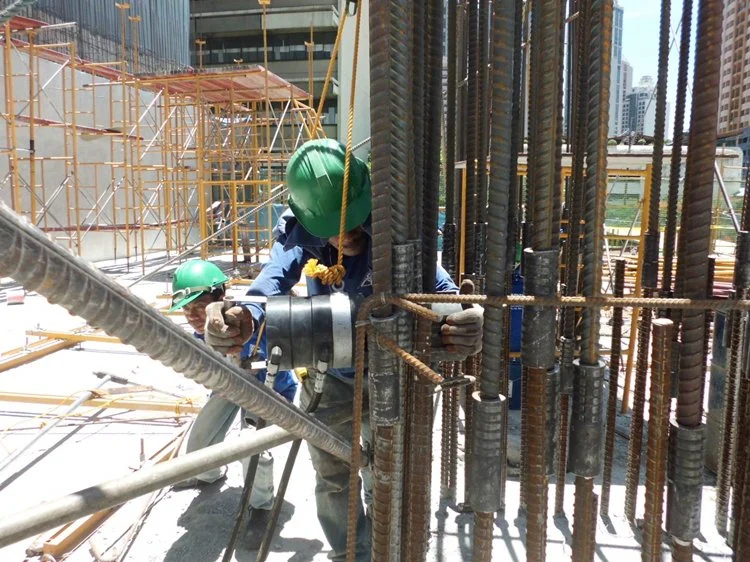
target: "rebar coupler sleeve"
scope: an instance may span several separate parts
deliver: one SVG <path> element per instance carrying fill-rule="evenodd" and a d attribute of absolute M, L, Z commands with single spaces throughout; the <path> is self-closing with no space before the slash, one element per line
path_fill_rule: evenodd
<path fill-rule="evenodd" d="M 681 426 L 673 420 L 671 424 L 669 442 L 667 513 L 666 529 L 673 536 L 683 541 L 691 541 L 698 536 L 700 528 L 704 459 L 705 425 L 693 428 Z"/>
<path fill-rule="evenodd" d="M 574 363 L 575 369 L 575 383 L 572 402 L 572 409 L 568 466 L 568 470 L 578 476 L 590 478 L 597 476 L 601 468 L 601 458 L 604 411 L 602 399 L 603 384 L 605 373 L 605 363 L 600 360 L 598 365 L 581 365 L 577 359 Z"/>
<path fill-rule="evenodd" d="M 547 434 L 547 450 L 546 454 L 547 468 L 547 474 L 551 476 L 555 474 L 556 470 L 555 454 L 557 449 L 558 437 L 558 424 L 560 417 L 559 380 L 560 380 L 560 365 L 555 365 L 552 369 L 547 371 L 547 415 L 546 419 L 547 425 L 546 430 Z"/>
<path fill-rule="evenodd" d="M 482 399 L 480 392 L 474 392 L 472 396 L 474 416 L 473 446 L 471 468 L 471 475 L 470 502 L 474 511 L 492 513 L 499 511 L 503 505 L 500 487 L 500 479 L 501 469 L 505 460 L 505 456 L 501 446 L 501 441 L 503 433 L 504 413 L 507 406 L 506 398 L 501 395 L 496 398 Z"/>
<path fill-rule="evenodd" d="M 289 403 L 277 393 L 267 388 L 254 377 L 246 377 L 246 372 L 227 360 L 89 264 L 47 238 L 44 233 L 24 221 L 6 206 L 0 203 L 0 274 L 14 278 L 28 290 L 35 290 L 47 298 L 50 303 L 61 305 L 72 314 L 82 317 L 92 326 L 100 328 L 141 352 L 214 391 L 227 399 L 343 460 L 350 460 L 352 445 L 310 416 Z"/>
<path fill-rule="evenodd" d="M 377 345 L 377 338 L 369 338 L 368 361 L 369 368 L 368 377 L 371 423 L 378 426 L 390 426 L 400 421 L 400 402 L 401 386 L 398 368 L 398 361 L 395 355 Z M 398 315 L 392 315 L 386 318 L 371 318 L 372 325 L 377 332 L 388 335 L 395 332 L 398 320 Z"/>
<path fill-rule="evenodd" d="M 574 338 L 567 338 L 563 336 L 561 339 L 561 353 L 560 376 L 560 393 L 564 395 L 569 395 L 573 392 L 575 373 L 573 362 L 574 362 L 575 342 Z"/>
<path fill-rule="evenodd" d="M 642 284 L 644 287 L 655 288 L 658 283 L 659 247 L 659 234 L 648 232 L 644 236 L 645 247 L 643 269 L 643 277 Z"/>
<path fill-rule="evenodd" d="M 523 336 L 522 359 L 525 366 L 532 368 L 549 369 L 553 368 L 556 362 L 555 346 L 556 342 L 556 309 L 552 307 L 529 306 L 524 310 L 523 323 Z M 554 250 L 535 251 L 527 248 L 524 252 L 526 272 L 525 291 L 527 295 L 551 297 L 556 295 L 557 288 L 559 252 Z"/>

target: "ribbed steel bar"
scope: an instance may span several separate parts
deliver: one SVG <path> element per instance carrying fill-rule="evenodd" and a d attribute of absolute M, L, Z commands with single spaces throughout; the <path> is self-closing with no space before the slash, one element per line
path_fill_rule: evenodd
<path fill-rule="evenodd" d="M 527 383 L 528 387 L 527 398 L 529 405 L 527 416 L 528 422 L 528 430 L 526 438 L 527 461 L 526 518 L 527 524 L 526 547 L 526 562 L 543 562 L 546 558 L 547 516 L 548 481 L 546 461 L 547 444 L 546 431 L 547 370 L 528 367 Z"/>
<path fill-rule="evenodd" d="M 478 27 L 479 51 L 477 110 L 477 123 L 478 127 L 477 150 L 477 223 L 483 224 L 487 222 L 488 177 L 487 172 L 488 142 L 490 131 L 489 109 L 491 90 L 489 70 L 490 60 L 490 0 L 479 0 Z M 508 65 L 505 69 L 512 68 Z M 507 94 L 510 95 L 510 87 Z"/>
<path fill-rule="evenodd" d="M 734 562 L 739 562 L 747 559 L 750 555 L 750 464 L 748 460 L 750 456 L 750 411 L 750 379 L 746 371 L 740 390 L 740 417 L 741 437 L 745 439 L 738 441 L 738 452 L 737 456 L 734 501 L 734 523 L 733 528 L 734 532 L 733 545 L 735 552 Z"/>
<path fill-rule="evenodd" d="M 643 457 L 642 453 L 643 439 L 644 415 L 648 369 L 650 330 L 652 319 L 652 310 L 644 307 L 641 311 L 641 317 L 638 325 L 636 374 L 633 395 L 633 406 L 630 425 L 626 477 L 625 516 L 631 523 L 635 523 L 638 486 L 640 481 L 640 470 Z M 646 298 L 652 297 L 653 291 L 651 287 L 644 287 L 642 295 Z"/>
<path fill-rule="evenodd" d="M 722 0 L 702 0 L 699 6 L 692 113 L 688 149 L 680 242 L 681 251 L 677 265 L 677 285 L 680 296 L 701 299 L 706 298 L 711 231 L 713 179 L 717 130 L 723 4 Z M 692 458 L 702 459 L 703 455 L 701 386 L 704 380 L 703 359 L 705 311 L 686 310 L 682 315 L 679 380 L 677 400 L 676 423 L 679 429 L 677 436 L 685 435 L 684 442 L 675 446 L 674 473 L 670 475 L 670 492 L 668 498 L 668 513 L 678 509 L 685 516 L 669 518 L 669 530 L 674 540 L 691 546 L 700 525 L 701 481 L 700 467 L 693 465 Z M 689 443 L 687 438 L 692 432 L 696 436 Z"/>
<path fill-rule="evenodd" d="M 745 323 L 740 312 L 734 312 L 727 318 L 730 325 L 731 339 L 728 364 L 726 373 L 723 423 L 721 429 L 721 444 L 717 474 L 716 495 L 716 510 L 715 523 L 720 534 L 726 536 L 728 531 L 727 524 L 730 501 L 730 489 L 735 468 L 734 463 L 736 456 L 738 418 L 737 395 L 741 374 L 740 370 L 742 361 L 741 355 L 745 336 Z M 746 289 L 737 294 L 737 298 L 744 298 Z"/>
<path fill-rule="evenodd" d="M 653 337 L 651 375 L 651 389 L 649 403 L 649 418 L 647 456 L 644 531 L 642 558 L 643 562 L 661 562 L 663 508 L 666 477 L 671 389 L 671 351 L 673 323 L 667 319 L 655 319 L 653 323 Z"/>
<path fill-rule="evenodd" d="M 443 27 L 444 21 L 442 0 L 428 0 L 426 34 L 427 42 L 426 46 L 425 69 L 428 78 L 426 82 L 424 163 L 425 167 L 423 191 L 422 256 L 422 268 L 423 290 L 427 292 L 434 292 L 437 257 L 441 147 L 441 123 L 443 112 L 442 79 L 443 73 Z"/>
<path fill-rule="evenodd" d="M 714 167 L 719 79 L 719 67 L 723 2 L 719 0 L 702 0 L 699 7 L 693 101 L 685 183 L 688 189 L 684 189 L 681 238 L 685 251 L 678 263 L 677 275 L 682 297 L 702 299 L 706 296 L 712 208 L 711 203 Z M 682 339 L 680 363 L 680 379 L 677 409 L 677 420 L 682 426 L 695 427 L 701 424 L 702 406 L 699 399 L 701 394 L 700 386 L 703 349 L 704 312 L 690 310 L 682 313 Z"/>
<path fill-rule="evenodd" d="M 479 126 L 477 119 L 478 89 L 480 48 L 478 30 L 478 23 L 479 11 L 478 0 L 467 0 L 468 32 L 468 49 L 467 102 L 466 143 L 465 149 L 466 155 L 466 200 L 465 223 L 461 226 L 465 239 L 465 255 L 464 272 L 473 274 L 475 265 L 475 251 L 476 245 L 474 227 L 477 220 L 477 161 Z"/>
<path fill-rule="evenodd" d="M 672 149 L 670 164 L 670 174 L 664 244 L 664 258 L 661 290 L 663 296 L 668 296 L 673 290 L 672 281 L 678 211 L 680 173 L 681 169 L 685 109 L 688 86 L 688 68 L 690 48 L 692 24 L 693 0 L 683 0 L 681 26 L 681 35 L 677 79 L 674 124 Z"/>
<path fill-rule="evenodd" d="M 643 262 L 643 297 L 651 297 L 656 290 L 658 274 L 659 216 L 661 193 L 666 112 L 666 97 L 670 32 L 670 16 L 671 0 L 662 0 L 661 4 L 655 120 L 654 144 L 649 188 L 646 245 L 641 251 Z M 628 521 L 635 522 L 637 497 L 642 455 L 642 437 L 646 392 L 646 383 L 648 368 L 648 355 L 652 314 L 651 309 L 642 309 L 638 332 L 637 359 L 633 409 L 631 415 L 631 423 L 626 484 L 626 495 L 625 514 Z"/>
<path fill-rule="evenodd" d="M 404 19 L 403 24 L 408 31 L 400 39 L 405 42 L 406 53 L 411 54 L 411 64 L 404 69 L 410 74 L 405 74 L 402 78 L 408 78 L 409 86 L 405 96 L 411 99 L 411 143 L 407 150 L 411 153 L 413 181 L 411 185 L 413 192 L 410 202 L 409 211 L 414 217 L 410 239 L 421 237 L 423 215 L 422 200 L 425 184 L 425 137 L 427 128 L 426 121 L 429 109 L 425 106 L 428 85 L 425 78 L 426 54 L 426 0 L 415 0 L 402 6 Z"/>
<path fill-rule="evenodd" d="M 700 403 L 704 403 L 706 384 L 706 375 L 708 367 L 709 348 L 711 333 L 711 325 L 714 320 L 714 311 L 705 311 L 704 318 L 704 332 L 703 353 L 701 369 L 702 376 L 701 383 L 701 388 Z M 716 260 L 715 256 L 710 256 L 708 260 L 708 268 L 706 290 L 706 295 L 708 299 L 713 298 L 714 294 L 714 283 L 716 264 Z"/>
<path fill-rule="evenodd" d="M 442 393 L 441 400 L 441 454 L 440 458 L 441 468 L 441 481 L 440 496 L 451 501 L 454 499 L 451 493 L 451 452 L 455 444 L 452 440 L 451 424 L 452 420 L 451 416 L 455 394 L 449 390 Z M 448 380 L 453 379 L 455 372 L 455 364 L 451 362 L 447 362 L 443 364 L 443 379 Z"/>
<path fill-rule="evenodd" d="M 588 61 L 587 152 L 587 173 L 585 182 L 583 259 L 582 294 L 588 298 L 601 295 L 601 272 L 603 253 L 603 231 L 607 178 L 607 145 L 613 5 L 611 0 L 592 0 L 589 33 L 590 48 Z M 593 560 L 593 549 L 590 541 L 596 532 L 596 515 L 593 511 L 593 473 L 598 472 L 598 450 L 601 446 L 600 434 L 589 433 L 587 438 L 577 442 L 572 438 L 577 423 L 581 423 L 581 431 L 586 427 L 574 417 L 571 433 L 571 458 L 581 455 L 593 456 L 594 466 L 587 466 L 592 470 L 576 472 L 576 498 L 574 510 L 573 557 L 576 561 L 589 562 Z M 601 386 L 597 384 L 593 368 L 599 365 L 600 310 L 595 308 L 583 310 L 580 364 L 581 368 L 576 376 L 583 379 L 574 386 L 573 399 L 574 412 L 577 403 L 591 408 L 590 415 L 593 421 L 599 414 L 596 405 L 601 403 Z M 577 447 L 589 447 L 586 455 Z"/>
<path fill-rule="evenodd" d="M 612 0 L 592 0 L 589 32 L 590 46 L 588 66 L 588 103 L 586 117 L 588 124 L 586 166 L 588 172 L 585 180 L 583 262 L 585 266 L 582 278 L 582 294 L 588 298 L 601 295 L 601 267 L 603 255 L 603 228 L 607 179 L 607 145 L 612 27 Z M 581 353 L 582 363 L 592 365 L 598 363 L 599 325 L 600 327 L 599 310 L 592 308 L 583 311 Z"/>
<path fill-rule="evenodd" d="M 608 516 L 614 453 L 617 410 L 617 397 L 619 385 L 619 377 L 621 358 L 622 342 L 623 310 L 619 307 L 613 308 L 611 346 L 609 368 L 609 389 L 607 415 L 607 424 L 605 438 L 605 448 L 600 507 L 601 516 Z M 613 287 L 614 296 L 623 297 L 626 259 L 620 257 L 615 264 L 614 289 Z"/>
<path fill-rule="evenodd" d="M 577 476 L 575 480 L 575 497 L 572 552 L 572 559 L 576 562 L 587 562 L 594 559 L 594 541 L 596 525 L 596 511 L 593 479 Z"/>
<path fill-rule="evenodd" d="M 492 540 L 494 525 L 494 514 L 477 512 L 474 517 L 472 560 L 476 562 L 491 562 L 492 558 Z"/>
<path fill-rule="evenodd" d="M 464 432 L 465 436 L 464 449 L 464 502 L 460 507 L 460 511 L 467 512 L 473 512 L 473 507 L 471 501 L 471 489 L 472 485 L 471 481 L 473 454 L 473 440 L 471 437 L 474 432 L 474 411 L 473 406 L 472 393 L 475 389 L 475 384 L 464 387 Z M 475 380 L 478 379 L 479 370 L 478 356 L 472 356 L 465 361 L 463 369 L 466 377 L 471 377 Z"/>
<path fill-rule="evenodd" d="M 42 232 L 27 224 L 4 205 L 0 207 L 0 270 L 4 276 L 12 277 L 29 290 L 36 290 L 52 303 L 61 305 L 74 315 L 84 318 L 87 322 L 181 373 L 263 418 L 296 434 L 337 457 L 349 460 L 352 447 L 329 429 L 295 407 L 253 378 L 247 379 L 243 371 L 188 334 L 162 315 L 82 260 L 76 258 L 47 238 Z"/>
<path fill-rule="evenodd" d="M 447 78 L 445 134 L 445 186 L 446 190 L 445 205 L 445 223 L 443 227 L 443 242 L 442 265 L 455 280 L 456 272 L 456 226 L 455 222 L 456 192 L 455 172 L 456 152 L 456 74 L 457 40 L 456 18 L 457 6 L 456 0 L 447 0 Z"/>
<path fill-rule="evenodd" d="M 522 365 L 521 390 L 521 446 L 520 469 L 519 517 L 526 514 L 528 493 L 528 434 L 529 416 L 528 393 L 529 376 L 527 367 Z"/>

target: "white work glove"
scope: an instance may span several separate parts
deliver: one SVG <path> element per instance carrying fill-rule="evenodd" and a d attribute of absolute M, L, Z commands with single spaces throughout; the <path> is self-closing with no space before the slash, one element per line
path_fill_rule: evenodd
<path fill-rule="evenodd" d="M 474 305 L 472 308 L 453 313 L 447 316 L 445 322 L 440 329 L 442 342 L 448 351 L 467 357 L 479 353 L 482 349 L 483 327 L 483 308 Z"/>
<path fill-rule="evenodd" d="M 204 332 L 205 342 L 213 349 L 223 354 L 228 355 L 240 353 L 245 343 L 252 337 L 254 331 L 254 323 L 252 315 L 247 309 L 239 306 L 234 306 L 228 301 L 210 303 L 206 308 L 206 322 Z"/>

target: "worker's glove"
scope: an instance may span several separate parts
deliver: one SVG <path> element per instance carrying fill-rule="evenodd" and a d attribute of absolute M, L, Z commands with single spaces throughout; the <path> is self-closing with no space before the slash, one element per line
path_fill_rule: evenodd
<path fill-rule="evenodd" d="M 245 308 L 233 305 L 230 301 L 221 301 L 209 304 L 206 308 L 206 321 L 204 333 L 206 343 L 215 350 L 225 355 L 229 355 L 241 352 L 245 343 L 252 337 L 254 330 L 254 323 L 251 313 Z"/>
<path fill-rule="evenodd" d="M 479 353 L 482 349 L 483 325 L 483 308 L 476 305 L 471 308 L 455 312 L 447 316 L 440 329 L 442 343 L 449 352 L 465 357 L 471 356 Z"/>

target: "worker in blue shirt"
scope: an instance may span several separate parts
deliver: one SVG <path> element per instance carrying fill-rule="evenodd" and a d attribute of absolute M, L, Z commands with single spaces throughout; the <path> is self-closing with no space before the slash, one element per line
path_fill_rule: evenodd
<path fill-rule="evenodd" d="M 351 156 L 346 218 L 346 233 L 341 240 L 339 235 L 346 147 L 333 139 L 316 139 L 301 146 L 290 159 L 287 171 L 290 209 L 281 216 L 275 230 L 275 239 L 269 260 L 248 291 L 248 295 L 269 296 L 287 293 L 310 269 L 306 264 L 330 266 L 337 264 L 338 252 L 343 252 L 343 265 L 346 271 L 341 288 L 348 295 L 366 297 L 372 295 L 371 196 L 369 171 L 363 161 Z M 313 446 L 308 446 L 316 475 L 315 491 L 319 521 L 332 549 L 331 559 L 338 562 L 346 559 L 346 518 L 349 489 L 349 464 Z M 226 353 L 239 350 L 259 329 L 265 314 L 262 306 L 253 304 L 227 309 L 219 303 L 207 306 L 206 340 L 214 349 Z M 465 357 L 481 351 L 483 311 L 479 306 L 449 315 L 441 330 L 443 344 L 452 351 Z M 353 401 L 353 369 L 330 369 L 319 408 L 327 408 Z M 360 562 L 370 561 L 370 522 L 361 503 L 358 508 L 356 560 Z M 436 276 L 436 291 L 456 293 L 458 289 L 444 269 L 438 265 Z M 333 288 L 307 275 L 308 295 L 330 294 Z M 309 403 L 313 395 L 313 383 L 310 377 L 303 382 L 301 405 Z M 344 438 L 352 439 L 351 423 L 336 429 Z M 362 439 L 369 443 L 370 427 L 363 422 Z M 368 474 L 363 469 L 366 502 L 369 496 Z"/>
<path fill-rule="evenodd" d="M 194 331 L 195 338 L 203 339 L 206 319 L 206 307 L 212 303 L 222 303 L 225 295 L 225 284 L 229 279 L 215 264 L 203 260 L 188 260 L 175 270 L 172 286 L 172 306 L 169 311 L 182 310 L 188 323 Z M 232 425 L 240 408 L 217 394 L 213 393 L 196 418 L 187 439 L 186 452 L 192 452 L 223 441 Z M 273 456 L 267 451 L 259 456 L 258 466 L 250 498 L 249 530 L 260 538 L 268 520 L 274 494 L 273 469 Z M 261 341 L 257 342 L 257 334 L 241 347 L 238 352 L 241 367 L 249 371 L 251 363 L 265 357 L 265 336 L 261 333 Z M 291 402 L 295 399 L 298 384 L 292 371 L 279 371 L 274 381 L 274 390 Z M 210 470 L 195 477 L 179 483 L 174 487 L 184 488 L 213 483 L 222 479 L 226 473 L 226 466 Z M 243 410 L 240 419 L 242 429 L 256 425 L 257 420 L 252 413 Z M 266 370 L 256 370 L 255 375 L 261 382 L 265 382 Z M 249 458 L 242 461 L 243 471 L 246 476 L 249 465 Z"/>

